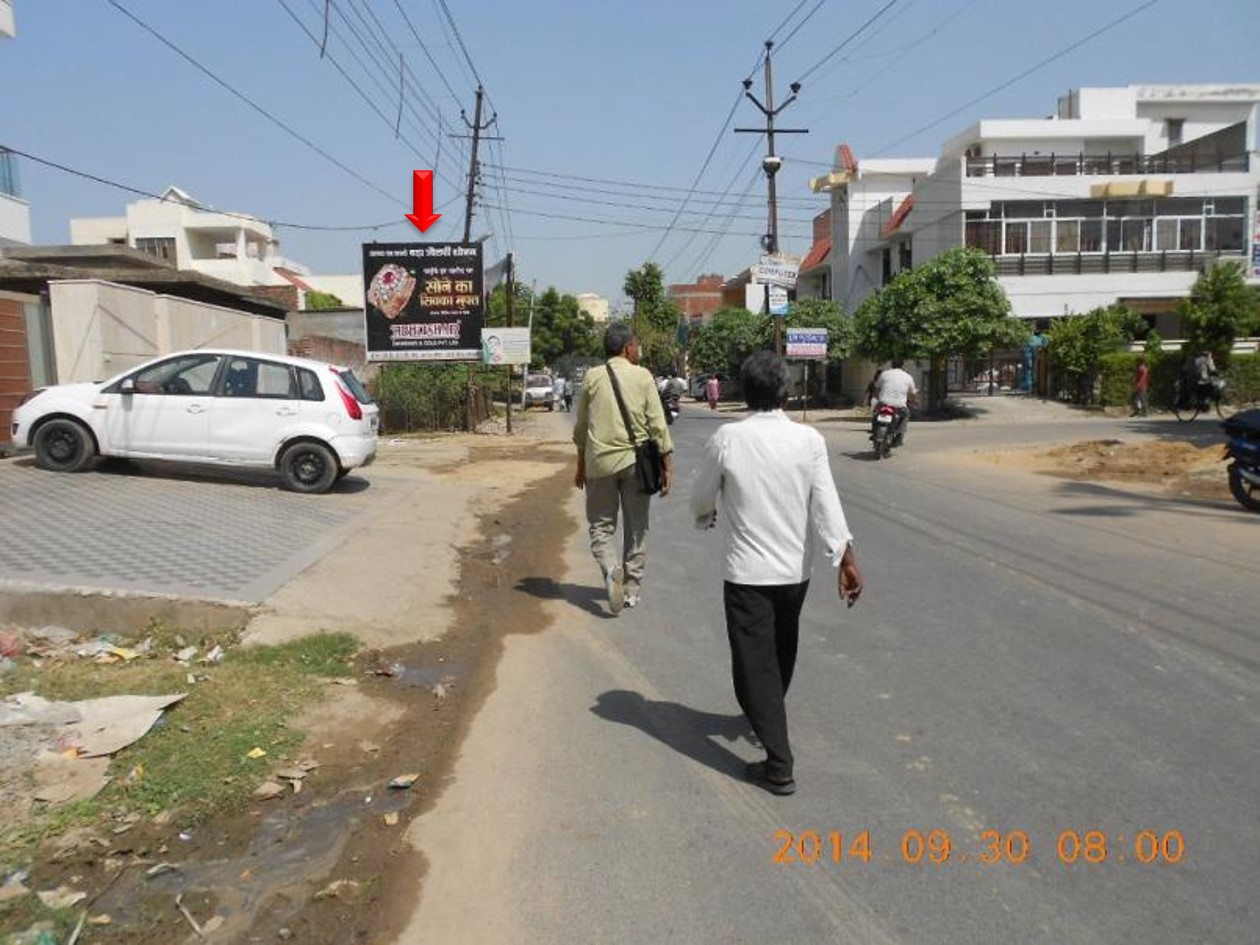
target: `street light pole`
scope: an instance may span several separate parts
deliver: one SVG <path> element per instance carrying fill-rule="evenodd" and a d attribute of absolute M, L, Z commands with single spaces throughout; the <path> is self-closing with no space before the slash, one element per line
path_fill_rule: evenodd
<path fill-rule="evenodd" d="M 775 129 L 775 117 L 795 101 L 801 87 L 799 82 L 790 83 L 791 96 L 776 108 L 774 103 L 772 59 L 773 40 L 767 40 L 765 44 L 764 69 L 765 105 L 750 92 L 753 82 L 751 76 L 743 80 L 745 95 L 765 115 L 766 123 L 763 128 L 735 128 L 736 133 L 752 133 L 765 134 L 767 139 L 767 153 L 762 163 L 768 182 L 768 230 L 762 240 L 763 247 L 768 255 L 773 256 L 779 253 L 777 210 L 776 175 L 782 164 L 782 158 L 775 154 L 775 134 L 807 134 L 809 129 Z M 767 316 L 774 318 L 775 351 L 782 356 L 783 350 L 782 321 L 770 314 L 770 283 L 765 282 L 764 305 Z"/>

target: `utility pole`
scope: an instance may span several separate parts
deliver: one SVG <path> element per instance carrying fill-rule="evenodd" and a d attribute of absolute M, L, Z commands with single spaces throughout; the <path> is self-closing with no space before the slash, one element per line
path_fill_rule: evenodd
<path fill-rule="evenodd" d="M 496 113 L 483 125 L 481 119 L 484 94 L 483 88 L 479 85 L 476 90 L 474 121 L 469 123 L 465 112 L 461 109 L 461 117 L 472 133 L 472 141 L 466 201 L 466 210 L 463 235 L 463 243 L 468 244 L 471 240 L 471 232 L 473 212 L 479 175 L 478 151 L 483 132 L 492 126 L 498 118 Z M 466 430 L 472 433 L 474 429 L 473 398 L 473 367 L 469 363 L 466 387 Z M 489 138 L 486 140 L 502 140 L 498 138 Z"/>
<path fill-rule="evenodd" d="M 768 232 L 762 237 L 762 245 L 768 256 L 773 256 L 779 253 L 776 186 L 776 175 L 782 164 L 782 159 L 775 154 L 775 134 L 807 134 L 809 129 L 775 129 L 775 118 L 795 100 L 801 87 L 799 82 L 790 83 L 791 96 L 776 108 L 774 104 L 773 81 L 771 54 L 774 44 L 772 40 L 766 40 L 765 45 L 764 70 L 765 105 L 750 92 L 753 82 L 751 76 L 742 81 L 746 97 L 754 103 L 765 117 L 766 123 L 763 128 L 735 128 L 736 133 L 750 133 L 765 134 L 767 139 L 767 153 L 762 163 L 768 181 Z M 775 353 L 783 354 L 782 320 L 770 315 L 770 285 L 767 281 L 765 285 L 764 307 L 767 315 L 774 319 Z"/>
<path fill-rule="evenodd" d="M 512 251 L 507 253 L 506 288 L 506 315 L 508 327 L 514 327 L 515 292 L 514 273 L 514 260 Z M 512 418 L 513 384 L 513 374 L 515 366 L 509 363 L 506 367 L 507 371 L 506 428 L 508 436 L 512 434 L 513 430 Z"/>

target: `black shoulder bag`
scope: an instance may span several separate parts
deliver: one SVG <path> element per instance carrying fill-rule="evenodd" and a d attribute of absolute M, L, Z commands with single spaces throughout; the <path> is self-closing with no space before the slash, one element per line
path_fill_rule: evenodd
<path fill-rule="evenodd" d="M 635 465 L 637 477 L 642 490 L 650 496 L 660 492 L 664 484 L 664 473 L 662 456 L 658 442 L 650 437 L 640 444 L 636 442 L 630 417 L 623 398 L 618 379 L 610 364 L 605 364 L 626 430 L 635 454 Z"/>

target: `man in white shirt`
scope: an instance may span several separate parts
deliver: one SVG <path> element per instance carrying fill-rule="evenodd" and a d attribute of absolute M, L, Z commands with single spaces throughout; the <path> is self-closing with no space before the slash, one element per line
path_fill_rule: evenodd
<path fill-rule="evenodd" d="M 862 592 L 863 582 L 852 547 L 852 539 L 829 467 L 825 439 L 814 429 L 791 421 L 781 409 L 788 391 L 785 363 L 769 350 L 751 354 L 741 368 L 741 385 L 752 416 L 720 428 L 709 441 L 690 499 L 697 527 L 712 528 L 720 505 L 727 531 L 724 600 L 736 698 L 767 753 L 766 761 L 749 767 L 749 778 L 772 793 L 786 795 L 796 791 L 784 700 L 793 675 L 799 635 L 799 618 L 811 576 L 814 552 L 820 548 L 837 572 L 839 596 L 852 607 Z"/>
<path fill-rule="evenodd" d="M 897 442 L 904 442 L 909 420 L 909 407 L 918 405 L 917 390 L 913 377 L 902 368 L 903 361 L 895 358 L 891 363 L 891 367 L 880 372 L 873 381 L 875 405 L 886 404 L 897 409 L 900 415 Z"/>

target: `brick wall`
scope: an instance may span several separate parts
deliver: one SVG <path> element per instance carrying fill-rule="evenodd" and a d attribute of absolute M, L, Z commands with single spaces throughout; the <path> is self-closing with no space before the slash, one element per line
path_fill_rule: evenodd
<path fill-rule="evenodd" d="M 288 353 L 293 356 L 303 357 L 335 364 L 353 369 L 360 378 L 366 379 L 365 375 L 375 372 L 367 370 L 364 344 L 320 335 L 308 335 L 302 338 L 289 340 Z"/>
<path fill-rule="evenodd" d="M 12 412 L 21 398 L 31 389 L 31 382 L 23 303 L 12 299 L 0 298 L 0 444 L 9 443 Z"/>

